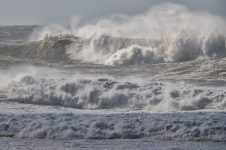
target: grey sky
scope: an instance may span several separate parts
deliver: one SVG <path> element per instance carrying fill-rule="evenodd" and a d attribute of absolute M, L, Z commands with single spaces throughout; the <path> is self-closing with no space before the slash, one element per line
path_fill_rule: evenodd
<path fill-rule="evenodd" d="M 226 0 L 0 0 L 0 24 L 38 24 L 61 23 L 67 22 L 74 16 L 80 16 L 86 20 L 98 19 L 99 17 L 106 16 L 116 13 L 121 13 L 131 15 L 144 12 L 152 6 L 152 5 L 157 4 L 164 2 L 170 2 L 179 3 L 183 4 L 191 9 L 197 10 L 197 9 L 210 11 L 212 13 L 222 16 L 226 18 Z"/>

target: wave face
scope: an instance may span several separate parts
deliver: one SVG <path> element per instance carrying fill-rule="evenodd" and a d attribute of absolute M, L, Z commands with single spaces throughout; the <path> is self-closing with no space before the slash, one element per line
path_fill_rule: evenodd
<path fill-rule="evenodd" d="M 137 65 L 158 63 L 178 62 L 205 59 L 218 59 L 226 56 L 226 22 L 222 18 L 210 14 L 206 12 L 198 12 L 192 11 L 183 6 L 169 3 L 153 7 L 147 12 L 143 14 L 131 17 L 122 15 L 115 15 L 105 19 L 100 20 L 95 23 L 82 26 L 75 24 L 68 28 L 58 25 L 47 26 L 35 31 L 31 36 L 31 40 L 40 42 L 33 43 L 23 49 L 31 51 L 39 58 L 52 61 L 54 59 L 69 62 L 74 62 L 91 63 L 109 65 Z M 71 39 L 68 39 L 68 35 L 70 35 Z"/>

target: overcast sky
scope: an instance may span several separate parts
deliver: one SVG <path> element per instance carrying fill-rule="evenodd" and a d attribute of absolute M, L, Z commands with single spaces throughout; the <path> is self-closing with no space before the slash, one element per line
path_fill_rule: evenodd
<path fill-rule="evenodd" d="M 180 3 L 192 9 L 197 10 L 206 10 L 210 12 L 221 16 L 226 18 L 226 0 L 0 0 L 0 24 L 39 24 L 62 23 L 67 22 L 74 16 L 81 16 L 85 20 L 94 20 L 104 16 L 108 16 L 115 13 L 119 13 L 131 15 L 136 14 L 142 13 L 149 9 L 152 6 L 163 2 L 167 2 Z"/>

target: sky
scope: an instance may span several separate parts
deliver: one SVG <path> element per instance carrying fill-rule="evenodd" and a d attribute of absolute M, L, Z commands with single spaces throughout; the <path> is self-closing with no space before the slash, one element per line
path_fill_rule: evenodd
<path fill-rule="evenodd" d="M 109 16 L 116 13 L 121 14 L 131 15 L 140 14 L 148 10 L 151 6 L 162 3 L 167 2 L 179 3 L 185 5 L 190 9 L 195 10 L 209 11 L 209 12 L 226 18 L 226 0 L 0 0 L 0 25 L 21 25 L 30 24 L 43 24 L 41 25 L 56 23 L 62 23 L 69 22 L 73 18 L 77 16 L 81 17 L 83 20 L 87 21 L 99 19 L 99 18 Z"/>

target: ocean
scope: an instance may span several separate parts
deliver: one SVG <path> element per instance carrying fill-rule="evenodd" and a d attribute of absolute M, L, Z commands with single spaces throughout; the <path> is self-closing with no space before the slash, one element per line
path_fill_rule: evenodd
<path fill-rule="evenodd" d="M 159 8 L 159 6 L 144 15 L 122 20 L 117 17 L 112 20 L 103 20 L 94 25 L 89 25 L 75 29 L 57 25 L 47 26 L 0 26 L 0 143 L 1 149 L 128 149 L 226 149 L 226 70 L 226 38 L 225 21 L 209 14 L 194 13 L 181 6 L 165 4 Z M 161 13 L 161 9 L 166 7 L 170 8 L 167 14 Z M 155 20 L 151 20 L 152 25 L 148 26 L 150 18 L 159 17 Z M 191 27 L 189 18 L 193 18 L 193 24 Z M 200 15 L 204 21 L 197 21 Z"/>

